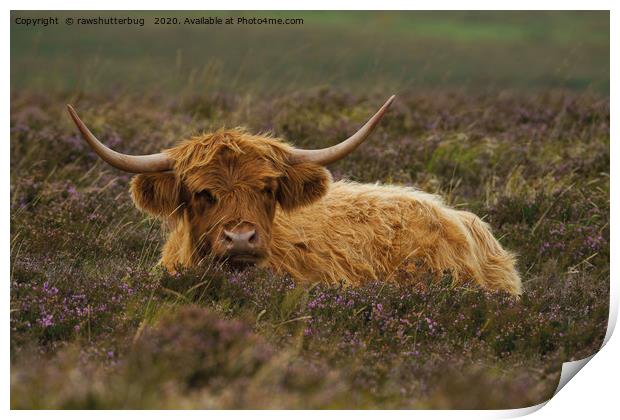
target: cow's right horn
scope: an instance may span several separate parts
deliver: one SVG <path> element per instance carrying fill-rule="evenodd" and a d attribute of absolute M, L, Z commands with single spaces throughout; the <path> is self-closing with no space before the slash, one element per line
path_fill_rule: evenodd
<path fill-rule="evenodd" d="M 172 162 L 165 153 L 161 153 L 137 156 L 123 154 L 112 150 L 103 144 L 95 137 L 81 120 L 71 105 L 67 105 L 68 112 L 85 140 L 97 154 L 107 163 L 116 168 L 127 172 L 134 173 L 162 172 L 172 169 Z"/>
<path fill-rule="evenodd" d="M 335 162 L 345 157 L 351 153 L 368 138 L 383 117 L 395 98 L 393 94 L 378 111 L 354 134 L 345 140 L 333 146 L 322 149 L 314 150 L 294 149 L 291 156 L 291 160 L 295 163 L 304 162 L 311 162 L 323 165 L 327 165 Z"/>

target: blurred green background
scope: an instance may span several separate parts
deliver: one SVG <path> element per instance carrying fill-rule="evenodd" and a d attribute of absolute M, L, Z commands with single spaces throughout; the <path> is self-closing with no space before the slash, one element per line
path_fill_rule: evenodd
<path fill-rule="evenodd" d="M 13 90 L 29 90 L 98 92 L 115 89 L 137 92 L 168 93 L 182 90 L 197 93 L 216 90 L 276 93 L 319 86 L 360 90 L 454 89 L 480 91 L 563 89 L 609 94 L 609 12 L 242 12 L 90 12 L 11 12 L 11 84 Z M 303 25 L 155 25 L 154 17 L 240 16 L 304 18 Z M 121 25 L 66 26 L 65 17 L 145 17 L 145 26 Z M 31 27 L 15 24 L 16 17 L 59 16 L 59 26 Z"/>

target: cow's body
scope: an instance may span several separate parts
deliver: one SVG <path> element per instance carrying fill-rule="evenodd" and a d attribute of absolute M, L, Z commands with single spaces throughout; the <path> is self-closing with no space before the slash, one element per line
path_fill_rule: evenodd
<path fill-rule="evenodd" d="M 332 184 L 327 194 L 320 200 L 291 212 L 277 211 L 274 221 L 269 257 L 262 263 L 280 273 L 288 273 L 299 282 L 321 281 L 331 283 L 342 282 L 355 285 L 371 280 L 395 281 L 404 278 L 410 281 L 440 275 L 445 272 L 451 273 L 455 283 L 474 282 L 487 289 L 503 290 L 513 294 L 521 294 L 521 281 L 514 267 L 515 260 L 512 254 L 502 249 L 491 233 L 487 224 L 471 213 L 452 209 L 444 205 L 439 197 L 409 188 L 371 184 L 362 184 L 340 181 Z M 161 262 L 171 272 L 180 266 L 193 266 L 196 262 L 196 256 L 187 233 L 189 229 L 180 222 L 172 231 L 164 248 Z"/>

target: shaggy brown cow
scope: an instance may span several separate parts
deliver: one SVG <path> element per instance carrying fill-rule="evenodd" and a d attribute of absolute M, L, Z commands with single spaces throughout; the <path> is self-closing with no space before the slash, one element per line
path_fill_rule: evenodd
<path fill-rule="evenodd" d="M 298 281 L 344 282 L 355 285 L 370 280 L 400 280 L 405 273 L 410 281 L 428 273 L 437 276 L 450 271 L 455 283 L 474 282 L 487 289 L 503 290 L 515 295 L 521 294 L 521 281 L 515 269 L 515 256 L 503 249 L 491 233 L 489 226 L 472 213 L 449 208 L 436 196 L 405 187 L 362 184 L 345 181 L 333 182 L 325 166 L 346 156 L 366 139 L 383 116 L 393 100 L 393 95 L 374 116 L 354 135 L 340 144 L 322 150 L 299 150 L 277 138 L 253 135 L 241 129 L 226 130 L 191 138 L 159 154 L 143 156 L 129 156 L 112 151 L 97 140 L 69 105 L 68 110 L 84 138 L 101 158 L 118 169 L 139 174 L 132 179 L 130 191 L 138 209 L 167 222 L 170 231 L 160 262 L 170 273 L 179 268 L 197 265 L 207 257 L 223 258 L 234 263 L 254 263 L 269 267 L 279 273 L 289 273 Z"/>

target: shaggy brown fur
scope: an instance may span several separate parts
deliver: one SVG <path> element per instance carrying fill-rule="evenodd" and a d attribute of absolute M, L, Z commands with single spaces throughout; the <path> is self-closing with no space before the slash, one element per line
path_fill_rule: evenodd
<path fill-rule="evenodd" d="M 137 175 L 131 182 L 132 198 L 139 209 L 167 221 L 170 232 L 162 254 L 161 264 L 171 271 L 183 266 L 194 266 L 207 256 L 222 257 L 226 252 L 220 245 L 222 230 L 245 223 L 255 227 L 261 240 L 259 250 L 260 263 L 280 273 L 289 273 L 299 282 L 343 282 L 354 285 L 376 279 L 394 281 L 401 279 L 404 273 L 413 280 L 429 273 L 437 277 L 449 271 L 457 284 L 473 281 L 485 289 L 503 290 L 515 295 L 521 294 L 521 281 L 515 269 L 515 256 L 503 249 L 491 233 L 489 226 L 472 213 L 452 209 L 444 205 L 439 197 L 408 188 L 332 181 L 326 168 L 313 164 L 291 164 L 289 158 L 291 147 L 278 139 L 251 135 L 239 129 L 218 132 L 190 139 L 167 151 L 175 163 L 173 172 Z"/>

